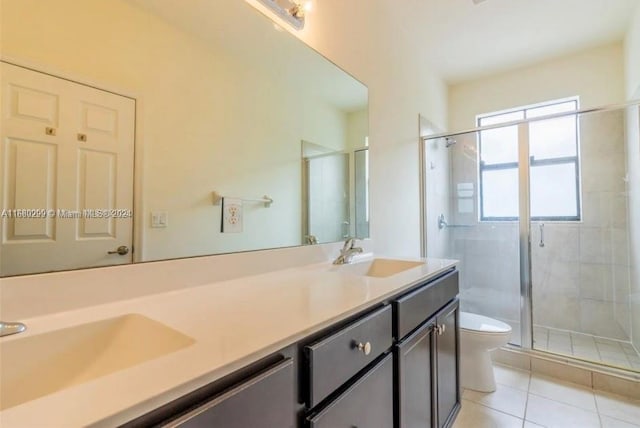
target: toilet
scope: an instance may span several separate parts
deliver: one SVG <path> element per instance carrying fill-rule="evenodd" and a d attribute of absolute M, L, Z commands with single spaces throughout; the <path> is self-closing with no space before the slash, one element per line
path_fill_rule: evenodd
<path fill-rule="evenodd" d="M 496 387 L 490 351 L 505 345 L 509 342 L 512 329 L 508 324 L 485 316 L 464 312 L 460 312 L 460 380 L 462 388 L 485 392 L 494 392 Z"/>

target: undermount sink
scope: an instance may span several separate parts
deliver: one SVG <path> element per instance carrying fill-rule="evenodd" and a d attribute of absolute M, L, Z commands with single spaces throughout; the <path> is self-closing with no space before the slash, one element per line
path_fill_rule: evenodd
<path fill-rule="evenodd" d="M 385 278 L 416 267 L 424 265 L 424 261 L 413 261 L 390 259 L 380 258 L 376 258 L 366 261 L 364 261 L 337 267 L 336 271 L 342 271 L 350 274 L 364 276 L 380 278 Z"/>
<path fill-rule="evenodd" d="M 196 343 L 193 339 L 158 322 L 138 314 L 128 314 L 122 316 L 4 342 L 0 342 L 0 411 L 41 397 L 139 364 L 176 351 Z"/>

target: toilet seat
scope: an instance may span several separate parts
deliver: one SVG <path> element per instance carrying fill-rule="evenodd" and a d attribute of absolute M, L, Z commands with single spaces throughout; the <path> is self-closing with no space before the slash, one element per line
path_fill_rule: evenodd
<path fill-rule="evenodd" d="M 510 333 L 512 329 L 511 326 L 501 321 L 480 315 L 466 312 L 460 312 L 460 329 L 465 330 L 469 332 L 481 334 L 501 334 Z"/>

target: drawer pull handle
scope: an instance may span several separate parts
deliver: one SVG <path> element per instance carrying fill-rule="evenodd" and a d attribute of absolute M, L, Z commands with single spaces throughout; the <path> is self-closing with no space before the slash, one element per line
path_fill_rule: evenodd
<path fill-rule="evenodd" d="M 358 343 L 357 345 L 357 349 L 361 351 L 366 355 L 368 355 L 371 353 L 372 347 L 369 341 L 365 343 Z"/>

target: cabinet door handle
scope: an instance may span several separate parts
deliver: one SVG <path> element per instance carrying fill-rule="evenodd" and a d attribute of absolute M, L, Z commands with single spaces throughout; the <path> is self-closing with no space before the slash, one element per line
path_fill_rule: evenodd
<path fill-rule="evenodd" d="M 366 355 L 368 355 L 371 353 L 372 347 L 369 341 L 363 344 L 364 343 L 358 342 L 357 345 L 357 349 L 361 351 Z"/>

